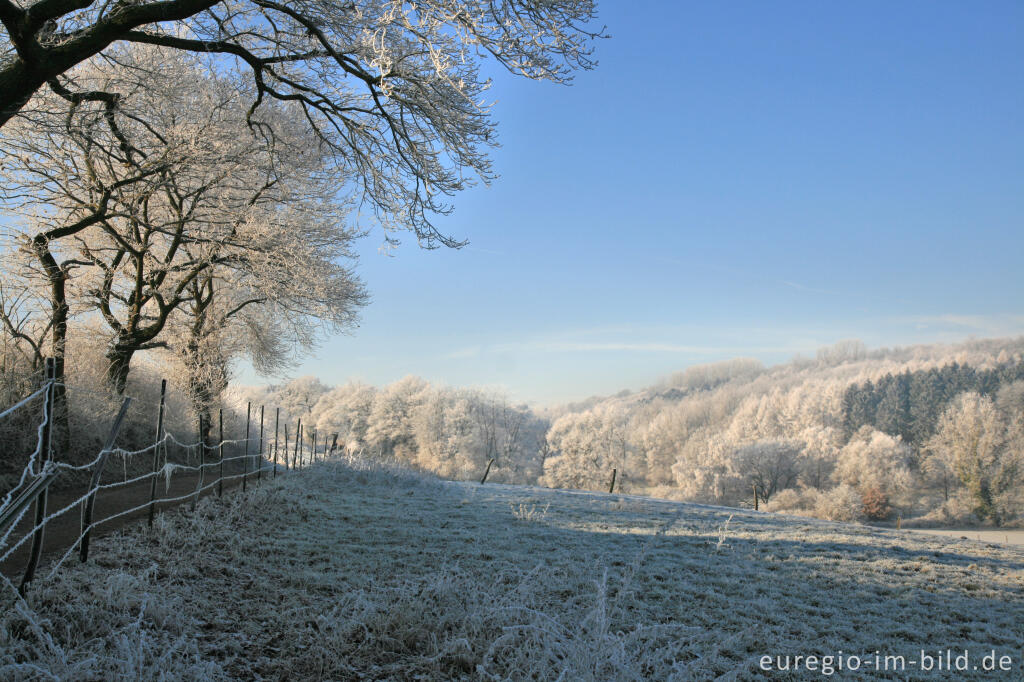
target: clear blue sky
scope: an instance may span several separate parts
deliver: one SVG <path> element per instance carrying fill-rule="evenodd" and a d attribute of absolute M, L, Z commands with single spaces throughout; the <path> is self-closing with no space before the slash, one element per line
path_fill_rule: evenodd
<path fill-rule="evenodd" d="M 451 385 L 504 386 L 518 399 L 545 404 L 640 387 L 688 365 L 739 356 L 753 356 L 771 364 L 845 338 L 859 338 L 873 346 L 1024 334 L 1024 2 L 614 2 L 606 0 L 599 10 L 612 38 L 598 43 L 599 67 L 566 88 L 499 75 L 492 91 L 502 147 L 493 154 L 500 180 L 457 197 L 455 215 L 439 222 L 443 231 L 472 241 L 462 251 L 420 251 L 411 238 L 390 257 L 379 255 L 380 233 L 363 240 L 359 270 L 374 298 L 354 335 L 334 337 L 296 371 L 336 384 L 351 378 L 382 385 L 410 373 Z"/>

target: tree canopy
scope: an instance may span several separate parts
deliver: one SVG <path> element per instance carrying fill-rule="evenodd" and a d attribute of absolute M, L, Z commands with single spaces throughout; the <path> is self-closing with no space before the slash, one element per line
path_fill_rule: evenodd
<path fill-rule="evenodd" d="M 392 236 L 394 229 L 412 229 L 422 246 L 458 246 L 460 242 L 437 231 L 430 218 L 452 210 L 445 199 L 475 180 L 494 177 L 486 151 L 495 144 L 495 130 L 484 95 L 491 82 L 480 74 L 480 62 L 486 56 L 523 77 L 568 82 L 574 69 L 591 67 L 592 39 L 602 34 L 589 26 L 596 12 L 593 0 L 426 0 L 416 3 L 381 0 L 275 2 L 271 0 L 142 0 L 107 2 L 76 0 L 40 0 L 25 7 L 11 0 L 0 0 L 0 18 L 6 34 L 0 44 L 0 127 L 31 104 L 30 100 L 44 87 L 115 104 L 123 93 L 78 87 L 78 65 L 109 57 L 112 46 L 140 43 L 203 55 L 211 71 L 229 72 L 248 82 L 250 123 L 266 135 L 277 131 L 254 117 L 265 104 L 274 100 L 298 104 L 309 127 L 361 190 L 362 198 Z"/>

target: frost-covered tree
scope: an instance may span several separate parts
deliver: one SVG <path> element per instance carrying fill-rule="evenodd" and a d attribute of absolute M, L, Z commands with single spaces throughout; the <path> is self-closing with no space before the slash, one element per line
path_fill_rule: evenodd
<path fill-rule="evenodd" d="M 1007 425 L 991 399 L 969 392 L 960 395 L 947 409 L 940 418 L 937 430 L 927 447 L 929 467 L 934 471 L 950 474 L 967 489 L 975 505 L 975 513 L 982 518 L 990 518 L 999 525 L 1007 515 L 1006 497 L 1020 482 L 1019 456 L 1007 452 Z"/>
<path fill-rule="evenodd" d="M 423 401 L 414 408 L 411 420 L 415 443 L 414 463 L 420 468 L 445 478 L 460 479 L 473 479 L 481 476 L 487 463 L 488 447 L 483 441 L 484 434 L 474 419 L 473 393 L 442 388 L 430 391 Z"/>
<path fill-rule="evenodd" d="M 314 407 L 312 416 L 318 429 L 323 432 L 339 434 L 339 445 L 352 454 L 362 452 L 367 446 L 367 434 L 377 391 L 374 387 L 362 383 L 352 382 L 334 388 L 321 396 Z"/>
<path fill-rule="evenodd" d="M 478 71 L 485 56 L 515 73 L 534 79 L 567 82 L 575 68 L 591 68 L 591 40 L 601 32 L 588 27 L 596 14 L 593 0 L 426 0 L 416 3 L 382 0 L 276 2 L 272 0 L 134 0 L 130 2 L 43 1 L 26 4 L 0 0 L 0 92 L 4 93 L 0 127 L 18 113 L 38 108 L 30 99 L 48 87 L 67 90 L 75 97 L 96 97 L 115 104 L 129 92 L 117 87 L 96 90 L 76 83 L 80 65 L 99 62 L 127 44 L 154 45 L 208 58 L 211 70 L 236 73 L 248 82 L 246 107 L 259 130 L 277 132 L 260 119 L 263 109 L 275 101 L 299 105 L 309 126 L 349 174 L 387 227 L 411 229 L 425 245 L 458 243 L 435 230 L 429 216 L 450 211 L 444 199 L 467 185 L 475 174 L 489 180 L 492 174 L 486 151 L 496 141 L 485 93 L 491 82 Z M 188 74 L 180 74 L 180 86 L 189 87 Z"/>
<path fill-rule="evenodd" d="M 400 459 L 411 460 L 415 452 L 415 434 L 413 424 L 413 416 L 416 408 L 424 402 L 429 394 L 429 384 L 419 377 L 408 376 L 389 385 L 376 394 L 370 415 L 366 435 L 366 439 L 370 452 L 379 457 L 396 457 Z"/>
<path fill-rule="evenodd" d="M 82 268 L 75 284 L 79 306 L 98 311 L 113 335 L 107 354 L 111 386 L 122 392 L 135 352 L 169 346 L 164 333 L 179 313 L 189 319 L 177 324 L 176 355 L 189 374 L 198 408 L 222 388 L 230 360 L 243 353 L 267 369 L 283 363 L 293 350 L 310 345 L 312 329 L 319 325 L 342 330 L 352 325 L 355 309 L 366 301 L 360 282 L 344 264 L 354 233 L 345 226 L 346 213 L 337 196 L 338 177 L 327 168 L 294 108 L 265 108 L 263 117 L 281 132 L 273 139 L 255 135 L 246 124 L 245 102 L 230 79 L 208 77 L 202 64 L 167 50 L 140 47 L 117 52 L 117 61 L 81 69 L 76 82 L 97 92 L 116 87 L 132 91 L 112 105 L 108 100 L 79 99 L 65 91 L 41 97 L 44 108 L 4 129 L 5 139 L 23 155 L 7 169 L 4 184 L 25 219 L 23 252 L 33 255 L 39 272 L 50 287 L 55 329 L 65 331 L 69 305 L 63 291 L 72 267 Z M 181 87 L 181 74 L 191 74 L 189 87 Z M 55 354 L 60 357 L 61 344 L 54 340 Z"/>
<path fill-rule="evenodd" d="M 904 502 L 901 496 L 909 490 L 914 483 L 912 471 L 913 459 L 911 449 L 897 436 L 892 436 L 864 426 L 839 452 L 834 477 L 837 483 L 849 486 L 860 493 L 867 506 L 877 509 L 888 507 L 891 502 Z"/>
<path fill-rule="evenodd" d="M 274 387 L 271 393 L 271 399 L 282 411 L 282 418 L 287 417 L 288 421 L 301 418 L 307 421 L 323 395 L 331 389 L 314 376 L 303 376 L 289 381 L 281 386 Z"/>
<path fill-rule="evenodd" d="M 761 441 L 738 448 L 733 455 L 733 467 L 746 482 L 751 485 L 763 502 L 768 502 L 775 493 L 795 485 L 800 472 L 802 444 L 791 441 Z"/>
<path fill-rule="evenodd" d="M 607 486 L 614 468 L 622 472 L 627 471 L 633 449 L 629 434 L 628 413 L 616 404 L 606 404 L 582 413 L 571 413 L 563 416 L 553 423 L 548 434 L 548 441 L 552 454 L 544 462 L 544 483 L 549 486 L 589 489 L 600 489 Z"/>

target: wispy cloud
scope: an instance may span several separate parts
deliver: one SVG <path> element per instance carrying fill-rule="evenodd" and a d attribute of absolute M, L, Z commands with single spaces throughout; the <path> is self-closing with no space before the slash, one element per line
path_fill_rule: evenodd
<path fill-rule="evenodd" d="M 1014 335 L 1024 333 L 1024 315 L 1016 314 L 999 314 L 977 315 L 947 313 L 949 314 L 913 316 L 898 319 L 903 322 L 913 324 L 916 328 L 924 330 L 929 329 L 948 330 L 994 336 Z"/>
<path fill-rule="evenodd" d="M 718 345 L 691 345 L 659 341 L 637 342 L 624 342 L 612 341 L 604 342 L 582 341 L 525 341 L 519 342 L 470 346 L 452 351 L 444 355 L 444 359 L 457 360 L 467 360 L 479 358 L 486 355 L 519 354 L 603 353 L 646 354 L 674 354 L 695 356 L 740 355 L 755 353 L 779 353 L 791 352 L 792 346 L 751 346 L 747 347 Z"/>

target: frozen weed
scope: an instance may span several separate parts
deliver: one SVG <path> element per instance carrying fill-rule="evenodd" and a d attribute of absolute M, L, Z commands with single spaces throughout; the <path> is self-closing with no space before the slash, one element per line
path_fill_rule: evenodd
<path fill-rule="evenodd" d="M 718 540 L 716 544 L 716 552 L 721 550 L 722 547 L 725 542 L 727 531 L 728 533 L 728 527 L 734 515 L 731 514 L 723 525 L 719 527 L 718 534 Z"/>
<path fill-rule="evenodd" d="M 524 502 L 517 505 L 510 505 L 514 518 L 521 521 L 530 522 L 543 521 L 546 517 L 551 503 L 546 503 L 542 509 L 538 504 L 529 504 Z"/>

